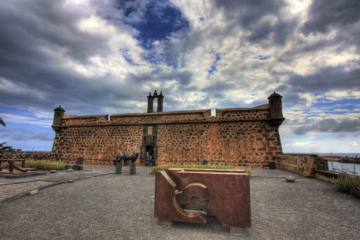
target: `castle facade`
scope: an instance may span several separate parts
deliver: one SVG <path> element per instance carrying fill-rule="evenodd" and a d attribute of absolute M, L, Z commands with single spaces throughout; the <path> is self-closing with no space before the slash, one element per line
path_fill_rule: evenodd
<path fill-rule="evenodd" d="M 155 92 L 152 96 L 151 92 L 148 97 L 148 111 L 144 113 L 114 114 L 110 115 L 97 115 L 75 116 L 65 115 L 65 110 L 61 107 L 54 109 L 54 118 L 52 127 L 56 133 L 53 150 L 57 159 L 69 163 L 74 163 L 78 157 L 82 157 L 85 164 L 112 164 L 118 150 L 130 152 L 134 150 L 139 152 L 138 164 L 143 164 L 150 153 L 154 162 L 158 164 L 173 163 L 201 163 L 205 159 L 211 164 L 227 165 L 251 167 L 267 167 L 269 161 L 274 159 L 275 155 L 282 154 L 282 150 L 279 132 L 279 127 L 285 119 L 282 113 L 282 96 L 274 92 L 268 98 L 267 104 L 251 108 L 240 108 L 216 109 L 216 116 L 211 116 L 211 110 L 168 111 L 163 113 L 163 102 L 164 96 Z M 153 110 L 153 100 L 157 100 L 157 111 Z"/>

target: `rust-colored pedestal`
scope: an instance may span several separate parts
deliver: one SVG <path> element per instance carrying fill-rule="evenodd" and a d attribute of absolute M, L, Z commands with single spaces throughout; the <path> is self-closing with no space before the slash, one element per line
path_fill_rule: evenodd
<path fill-rule="evenodd" d="M 155 182 L 155 217 L 162 220 L 178 221 L 200 223 L 206 223 L 206 215 L 214 216 L 225 226 L 237 228 L 251 228 L 250 189 L 249 175 L 240 170 L 221 170 L 199 169 L 191 169 L 169 168 L 166 172 L 160 171 L 156 173 Z"/>

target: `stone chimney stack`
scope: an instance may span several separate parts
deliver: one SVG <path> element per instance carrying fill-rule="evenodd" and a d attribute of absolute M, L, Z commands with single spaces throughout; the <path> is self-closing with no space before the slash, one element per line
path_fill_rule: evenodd
<path fill-rule="evenodd" d="M 163 102 L 164 96 L 162 95 L 162 91 L 160 91 L 160 95 L 158 95 L 158 99 L 157 112 L 163 112 Z"/>
<path fill-rule="evenodd" d="M 148 108 L 147 112 L 149 113 L 153 112 L 153 100 L 154 98 L 151 94 L 151 92 L 149 92 L 149 96 L 147 96 L 148 100 Z"/>

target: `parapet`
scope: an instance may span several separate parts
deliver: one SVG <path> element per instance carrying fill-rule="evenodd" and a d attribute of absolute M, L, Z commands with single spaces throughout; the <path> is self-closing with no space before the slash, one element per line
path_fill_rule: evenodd
<path fill-rule="evenodd" d="M 220 120 L 232 120 L 230 119 L 237 120 L 251 120 L 268 119 L 269 117 L 269 105 L 268 104 L 250 108 L 234 108 L 220 109 L 216 109 L 216 117 Z"/>
<path fill-rule="evenodd" d="M 116 114 L 112 114 L 108 121 L 108 115 L 68 116 L 70 115 L 64 115 L 64 109 L 60 108 L 55 109 L 53 128 L 57 130 L 63 127 L 74 126 L 95 126 L 134 125 L 174 124 L 205 123 L 237 122 L 262 121 L 267 121 L 276 127 L 279 127 L 284 120 L 282 113 L 281 96 L 274 92 L 269 98 L 269 104 L 262 105 L 250 108 L 238 108 L 216 109 L 216 116 L 211 116 L 211 109 L 199 110 L 171 111 L 167 112 L 162 112 L 162 104 L 163 96 L 161 92 L 159 94 L 155 91 L 154 95 L 149 94 L 149 108 L 147 113 Z M 152 112 L 152 102 L 154 98 L 158 98 L 160 106 L 157 112 Z"/>
<path fill-rule="evenodd" d="M 160 112 L 145 113 L 125 114 L 114 114 L 110 116 L 110 124 L 122 123 L 125 124 L 129 123 L 146 124 L 159 124 L 179 122 L 185 122 L 204 121 L 211 116 L 211 109 L 205 110 L 194 110 L 182 111 Z"/>
<path fill-rule="evenodd" d="M 76 116 L 64 115 L 62 119 L 62 126 L 82 125 L 98 125 L 107 124 L 108 122 L 108 115 L 92 115 Z"/>

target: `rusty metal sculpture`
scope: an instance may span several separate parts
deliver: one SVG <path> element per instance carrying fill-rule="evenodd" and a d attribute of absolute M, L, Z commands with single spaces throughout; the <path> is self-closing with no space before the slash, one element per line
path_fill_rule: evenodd
<path fill-rule="evenodd" d="M 160 171 L 156 173 L 155 188 L 155 217 L 161 220 L 180 221 L 198 223 L 206 223 L 206 216 L 215 216 L 224 226 L 228 226 L 232 228 L 251 228 L 250 194 L 249 175 L 240 170 L 221 170 L 169 168 L 166 172 Z"/>
<path fill-rule="evenodd" d="M 0 159 L 0 174 L 31 174 L 35 172 L 36 170 L 36 168 L 25 168 L 25 165 L 26 159 Z M 8 164 L 8 170 L 3 169 L 2 164 L 2 162 L 7 162 Z M 21 162 L 21 167 L 20 167 L 15 164 L 15 162 Z M 15 168 L 15 172 L 14 170 Z"/>
<path fill-rule="evenodd" d="M 135 175 L 136 173 L 136 165 L 135 161 L 136 161 L 138 157 L 138 153 L 136 151 L 132 151 L 131 157 L 127 152 L 124 152 L 124 154 L 119 150 L 117 154 L 116 158 L 114 162 L 116 166 L 116 174 L 121 174 L 122 172 L 122 161 L 124 161 L 124 166 L 128 160 L 129 162 L 130 160 L 130 173 L 131 175 Z"/>

